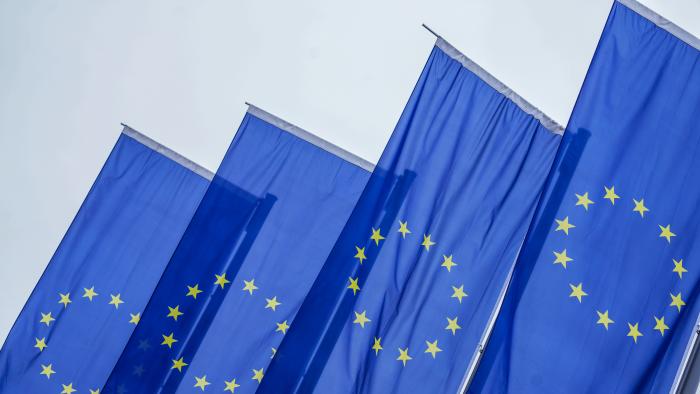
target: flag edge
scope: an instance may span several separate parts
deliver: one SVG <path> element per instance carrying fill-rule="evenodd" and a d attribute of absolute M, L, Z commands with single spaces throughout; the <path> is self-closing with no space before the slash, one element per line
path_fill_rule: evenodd
<path fill-rule="evenodd" d="M 522 110 L 536 119 L 547 129 L 554 134 L 563 135 L 565 128 L 514 91 L 487 71 L 440 36 L 438 36 L 435 45 L 439 49 L 473 73 L 487 84 L 510 100 Z"/>
<path fill-rule="evenodd" d="M 123 123 L 122 124 L 123 128 L 122 133 L 149 148 L 157 152 L 206 179 L 210 181 L 214 178 L 214 173 L 202 166 L 149 137 L 142 133 Z"/>
<path fill-rule="evenodd" d="M 246 103 L 248 107 L 247 113 L 273 125 L 299 138 L 344 160 L 371 173 L 376 168 L 374 164 L 314 134 L 288 122 L 250 103 Z"/>
<path fill-rule="evenodd" d="M 646 19 L 658 27 L 662 29 L 693 48 L 700 51 L 700 39 L 691 33 L 657 13 L 643 4 L 635 0 L 614 0 Z"/>

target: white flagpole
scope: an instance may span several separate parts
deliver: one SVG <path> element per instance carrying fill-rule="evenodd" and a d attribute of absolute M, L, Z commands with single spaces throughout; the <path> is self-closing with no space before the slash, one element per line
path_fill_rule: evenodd
<path fill-rule="evenodd" d="M 687 383 L 687 379 L 690 373 L 690 369 L 693 364 L 693 360 L 697 358 L 698 354 L 698 338 L 700 335 L 700 314 L 699 314 L 694 327 L 692 335 L 688 342 L 680 365 L 677 371 L 670 393 L 677 394 L 683 391 L 684 387 Z"/>
<path fill-rule="evenodd" d="M 513 275 L 514 269 L 524 242 L 524 237 L 517 251 L 512 263 L 507 277 L 499 294 L 498 300 L 491 313 L 488 323 L 472 356 L 467 370 L 463 378 L 458 391 L 458 394 L 465 393 L 472 381 L 494 327 L 502 306 Z"/>

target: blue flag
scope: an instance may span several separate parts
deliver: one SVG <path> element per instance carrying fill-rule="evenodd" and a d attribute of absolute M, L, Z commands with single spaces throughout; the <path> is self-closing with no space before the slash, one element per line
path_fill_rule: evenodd
<path fill-rule="evenodd" d="M 670 392 L 700 308 L 697 302 L 700 285 L 700 250 L 696 247 L 699 233 L 700 173 L 700 43 L 632 0 L 614 3 L 574 110 L 541 203 L 518 262 L 511 287 L 470 392 L 554 393 L 565 392 Z"/>
<path fill-rule="evenodd" d="M 457 392 L 523 239 L 560 140 L 559 127 L 444 41 L 438 39 L 396 128 L 363 194 L 281 345 L 259 390 L 264 393 L 299 392 L 403 392 L 424 393 Z"/>
<path fill-rule="evenodd" d="M 139 317 L 207 187 L 211 174 L 183 158 L 130 129 L 125 128 L 71 225 L 9 334 L 0 353 L 0 393 L 46 393 L 97 392 L 108 377 Z"/>
<path fill-rule="evenodd" d="M 255 107 L 250 107 L 223 161 L 155 290 L 138 324 L 105 386 L 104 393 L 121 392 L 135 393 L 212 391 L 219 392 L 253 393 L 262 380 L 277 347 L 293 322 L 298 309 L 342 229 L 368 179 L 371 165 Z"/>

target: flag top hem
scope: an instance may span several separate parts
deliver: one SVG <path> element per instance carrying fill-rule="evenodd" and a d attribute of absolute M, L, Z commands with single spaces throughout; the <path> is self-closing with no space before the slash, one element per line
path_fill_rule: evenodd
<path fill-rule="evenodd" d="M 559 124 L 536 107 L 527 101 L 472 60 L 462 53 L 443 38 L 438 35 L 435 45 L 449 56 L 460 63 L 466 68 L 477 76 L 498 92 L 512 101 L 525 112 L 535 118 L 546 128 L 554 134 L 563 135 L 564 127 Z"/>
<path fill-rule="evenodd" d="M 122 134 L 134 139 L 140 143 L 157 152 L 206 179 L 210 181 L 214 178 L 214 173 L 209 170 L 156 141 L 132 128 L 122 122 L 123 129 Z"/>
<path fill-rule="evenodd" d="M 248 113 L 285 131 L 318 147 L 336 156 L 369 172 L 374 171 L 375 165 L 368 161 L 350 152 L 319 137 L 312 133 L 292 124 L 249 103 L 245 103 L 248 105 Z"/>
<path fill-rule="evenodd" d="M 616 1 L 643 17 L 674 36 L 697 50 L 700 50 L 700 39 L 684 29 L 663 17 L 644 5 L 635 0 L 616 0 Z"/>

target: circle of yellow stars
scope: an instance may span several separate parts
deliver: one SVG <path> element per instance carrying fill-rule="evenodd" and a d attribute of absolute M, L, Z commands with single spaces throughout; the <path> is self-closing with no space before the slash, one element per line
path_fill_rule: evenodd
<path fill-rule="evenodd" d="M 167 305 L 167 311 L 164 315 L 166 319 L 171 319 L 175 323 L 180 321 L 185 312 L 180 304 Z M 255 296 L 259 288 L 254 278 L 247 280 L 243 279 L 241 291 L 248 296 Z M 61 315 L 57 316 L 51 311 L 46 312 L 40 312 L 39 324 L 51 329 L 53 324 Z M 179 342 L 172 330 L 162 334 L 160 344 L 170 350 Z M 83 294 L 81 298 L 90 303 L 95 302 L 101 298 L 95 286 L 83 288 Z M 172 361 L 170 369 L 181 373 L 190 365 L 183 356 L 178 354 Z M 231 282 L 225 273 L 214 274 L 213 289 L 225 289 Z M 264 309 L 275 313 L 283 303 L 274 295 L 269 298 L 265 297 Z M 119 311 L 121 306 L 126 304 L 120 293 L 110 293 L 107 305 L 113 306 L 115 311 Z M 198 283 L 186 286 L 185 298 L 191 297 L 195 302 L 203 291 Z M 57 373 L 53 362 L 41 363 L 40 375 L 50 379 Z M 70 292 L 62 293 L 58 292 L 58 302 L 61 306 L 61 310 L 66 310 L 73 301 Z M 223 381 L 223 391 L 234 393 L 236 388 L 241 386 L 235 376 Z M 204 391 L 212 383 L 207 380 L 207 375 L 195 376 L 194 387 Z M 46 336 L 34 338 L 34 346 L 41 354 L 49 345 Z M 251 369 L 251 380 L 261 384 L 264 374 L 263 367 L 258 369 Z M 60 394 L 70 394 L 78 390 L 74 382 L 61 383 L 62 390 Z M 280 332 L 283 336 L 290 327 L 287 319 L 277 323 L 274 332 Z M 141 312 L 129 313 L 128 324 L 139 325 L 141 317 Z M 140 339 L 138 349 L 146 351 L 152 347 L 148 339 Z M 145 371 L 143 365 L 135 365 L 132 374 L 141 377 Z M 100 394 L 100 388 L 89 389 L 91 394 Z M 277 349 L 273 347 L 271 359 L 273 358 Z"/>
<path fill-rule="evenodd" d="M 570 290 L 569 297 L 581 303 L 588 294 L 584 289 L 582 282 L 577 283 L 569 283 Z M 643 221 L 647 217 L 644 215 L 652 210 L 646 206 L 644 198 L 632 198 L 633 207 L 630 211 L 637 213 Z M 570 231 L 577 227 L 570 221 L 568 215 L 561 219 L 555 219 L 556 223 L 555 232 L 561 232 L 567 237 Z M 566 248 L 559 251 L 552 251 L 555 257 L 553 265 L 561 265 L 565 270 L 568 263 L 575 261 L 568 253 Z M 616 322 L 611 318 L 609 310 L 601 311 L 596 309 L 597 319 L 595 324 L 600 325 L 607 331 L 610 325 Z M 580 206 L 587 212 L 595 202 L 589 196 L 589 192 L 580 194 L 575 193 L 576 201 L 575 206 Z M 602 198 L 614 206 L 621 197 L 617 193 L 614 185 L 604 186 L 604 194 Z M 677 236 L 672 230 L 670 224 L 657 224 L 660 231 L 659 236 L 670 245 L 673 238 Z M 630 337 L 636 345 L 638 338 L 644 336 L 639 327 L 639 322 L 627 322 L 628 330 L 627 337 Z M 676 295 L 671 292 L 669 294 L 671 301 L 668 307 L 675 308 L 680 313 L 682 307 L 686 305 L 679 291 Z M 655 323 L 653 329 L 663 336 L 669 328 L 662 313 L 661 317 L 653 316 Z M 680 281 L 684 275 L 682 274 L 688 272 L 683 263 L 683 259 L 672 259 L 673 267 L 672 272 L 678 275 Z"/>
<path fill-rule="evenodd" d="M 382 228 L 371 228 L 368 245 L 354 246 L 354 258 L 358 264 L 358 269 L 367 259 L 367 247 L 379 247 L 382 242 L 386 240 L 388 233 L 382 233 Z M 355 310 L 352 325 L 362 329 L 371 324 L 372 321 L 365 310 Z M 437 339 L 432 337 L 432 341 L 426 338 L 424 354 L 433 359 L 437 358 L 438 354 L 444 350 L 439 347 Z M 430 253 L 432 249 L 437 243 L 429 232 L 422 234 L 422 240 L 418 246 L 426 253 Z M 413 233 L 409 227 L 408 221 L 399 219 L 397 232 L 400 236 L 401 241 L 409 239 Z M 452 291 L 451 297 L 461 304 L 464 298 L 469 296 L 464 289 L 464 284 L 451 285 Z M 453 254 L 447 255 L 443 254 L 440 265 L 449 275 L 453 268 L 459 265 L 454 259 Z M 447 325 L 443 328 L 455 336 L 461 328 L 458 321 L 458 316 L 452 317 L 446 316 Z M 355 297 L 361 290 L 359 276 L 348 277 L 347 288 Z M 397 347 L 398 355 L 396 359 L 405 367 L 409 361 L 413 360 L 408 348 Z M 374 335 L 371 349 L 378 357 L 380 352 L 384 350 L 383 343 L 383 337 Z"/>
<path fill-rule="evenodd" d="M 47 312 L 39 311 L 40 317 L 38 322 L 40 327 L 47 326 L 43 329 L 51 330 L 55 321 L 62 316 L 63 311 L 67 311 L 69 305 L 74 303 L 71 292 L 59 292 L 57 303 L 61 305 L 59 311 L 56 315 L 50 310 Z M 83 287 L 83 295 L 78 298 L 90 303 L 97 302 L 95 298 L 101 295 L 95 290 L 95 286 Z M 57 373 L 53 362 L 40 363 L 40 370 L 39 375 L 44 376 L 49 380 Z M 49 344 L 46 335 L 40 338 L 35 336 L 33 348 L 37 349 L 42 357 L 45 349 L 49 348 Z M 106 305 L 112 305 L 117 312 L 120 306 L 125 303 L 120 293 L 109 293 L 109 300 Z M 71 394 L 78 390 L 73 382 L 59 383 L 61 387 L 60 394 Z M 129 323 L 138 324 L 140 317 L 140 312 L 130 313 L 130 318 Z M 87 388 L 91 394 L 100 394 L 100 388 Z"/>
<path fill-rule="evenodd" d="M 242 286 L 240 289 L 245 295 L 255 297 L 260 289 L 254 277 L 249 279 L 242 279 Z M 229 279 L 226 272 L 214 275 L 215 279 L 213 283 L 214 289 L 225 290 L 232 283 Z M 277 312 L 279 306 L 283 304 L 276 294 L 271 297 L 262 297 L 266 300 L 263 309 L 273 312 Z M 206 373 L 199 376 L 194 376 L 195 381 L 193 387 L 205 392 L 212 383 L 208 379 Z M 241 386 L 237 377 L 231 377 L 230 380 L 223 379 L 223 391 L 234 393 L 236 389 Z M 194 301 L 204 291 L 200 289 L 199 282 L 192 285 L 187 285 L 187 291 L 184 297 L 191 297 Z M 170 369 L 180 372 L 189 365 L 185 360 L 183 356 L 171 360 L 172 362 Z M 161 344 L 170 348 L 178 341 L 172 332 L 168 335 L 162 334 L 163 340 Z M 264 376 L 264 368 L 254 369 L 250 371 L 252 375 L 250 379 L 260 384 Z M 179 304 L 172 307 L 168 306 L 169 313 L 166 315 L 176 321 L 184 313 L 179 310 Z M 290 327 L 287 319 L 276 323 L 274 332 L 278 332 L 284 335 Z M 147 342 L 143 340 L 139 347 L 148 347 Z M 273 358 L 277 349 L 273 347 L 271 358 Z"/>

